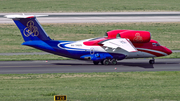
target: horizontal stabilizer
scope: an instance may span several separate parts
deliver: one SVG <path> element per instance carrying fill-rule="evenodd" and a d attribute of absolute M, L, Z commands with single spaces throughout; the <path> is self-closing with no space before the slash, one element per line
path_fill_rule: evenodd
<path fill-rule="evenodd" d="M 22 18 L 31 18 L 38 17 L 49 16 L 47 15 L 26 15 L 22 14 L 24 15 L 5 15 L 4 17 L 11 19 Z"/>

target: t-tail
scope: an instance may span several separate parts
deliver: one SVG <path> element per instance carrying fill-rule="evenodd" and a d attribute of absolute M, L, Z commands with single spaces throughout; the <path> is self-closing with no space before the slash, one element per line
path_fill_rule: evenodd
<path fill-rule="evenodd" d="M 25 42 L 22 43 L 22 45 L 30 46 L 31 47 L 42 50 L 48 52 L 52 53 L 57 54 L 56 50 L 53 48 L 53 44 L 55 47 L 59 42 L 54 40 L 50 40 L 52 39 L 47 35 L 45 31 L 37 20 L 36 17 L 42 16 L 44 15 L 7 15 L 4 17 L 6 17 L 13 20 L 19 29 Z"/>
<path fill-rule="evenodd" d="M 46 33 L 40 24 L 37 20 L 36 17 L 38 17 L 38 15 L 37 16 L 33 15 L 6 15 L 5 17 L 12 19 L 13 19 L 13 20 L 19 29 L 22 35 L 25 42 L 28 41 L 33 41 L 37 40 L 35 41 L 39 40 L 46 41 L 51 40 L 49 36 Z M 44 15 L 39 15 L 39 16 L 43 16 Z"/>

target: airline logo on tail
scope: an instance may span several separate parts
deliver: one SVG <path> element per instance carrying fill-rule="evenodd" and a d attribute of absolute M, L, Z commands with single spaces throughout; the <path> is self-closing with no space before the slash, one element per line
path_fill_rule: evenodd
<path fill-rule="evenodd" d="M 23 34 L 27 37 L 32 36 L 32 37 L 40 35 L 39 34 L 39 32 L 37 27 L 33 25 L 35 24 L 34 23 L 32 20 L 28 21 L 26 25 L 28 26 L 24 29 Z"/>

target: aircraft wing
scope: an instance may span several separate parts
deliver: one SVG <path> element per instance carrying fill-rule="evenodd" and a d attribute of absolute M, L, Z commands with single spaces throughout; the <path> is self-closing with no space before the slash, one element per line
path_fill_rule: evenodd
<path fill-rule="evenodd" d="M 128 39 L 123 38 L 119 38 L 117 39 L 109 39 L 99 42 L 99 44 L 103 44 L 104 47 L 105 45 L 105 47 L 114 49 L 119 48 L 123 49 L 129 52 L 137 52 L 137 50 L 134 46 Z"/>

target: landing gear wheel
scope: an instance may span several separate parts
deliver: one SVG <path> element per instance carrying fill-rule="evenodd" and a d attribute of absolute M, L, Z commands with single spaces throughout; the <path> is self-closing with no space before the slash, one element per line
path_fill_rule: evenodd
<path fill-rule="evenodd" d="M 93 61 L 94 65 L 98 65 L 99 63 L 99 61 Z"/>
<path fill-rule="evenodd" d="M 152 56 L 152 60 L 149 60 L 149 64 L 154 64 L 155 62 L 154 56 L 153 58 Z"/>
<path fill-rule="evenodd" d="M 149 64 L 154 64 L 155 62 L 155 60 L 149 60 Z"/>
<path fill-rule="evenodd" d="M 117 60 L 116 59 L 112 59 L 111 62 L 112 65 L 117 65 Z"/>
<path fill-rule="evenodd" d="M 104 61 L 103 59 L 103 64 L 105 65 L 109 65 L 110 63 L 109 59 L 105 59 Z"/>

